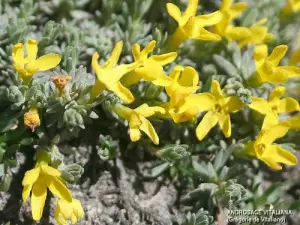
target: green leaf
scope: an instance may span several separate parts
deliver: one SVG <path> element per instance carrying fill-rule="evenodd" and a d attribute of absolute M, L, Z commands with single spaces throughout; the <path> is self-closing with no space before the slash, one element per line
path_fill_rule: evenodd
<path fill-rule="evenodd" d="M 0 184 L 0 191 L 5 192 L 7 192 L 9 190 L 12 179 L 12 177 L 6 174 L 4 177 L 4 178 Z"/>
<path fill-rule="evenodd" d="M 165 162 L 155 167 L 150 170 L 150 176 L 153 177 L 157 177 L 159 176 L 164 172 L 170 167 L 170 164 L 167 162 Z"/>
<path fill-rule="evenodd" d="M 205 181 L 209 180 L 210 175 L 209 174 L 207 168 L 207 167 L 204 163 L 200 164 L 196 161 L 197 160 L 193 158 L 192 161 L 192 165 L 193 167 L 201 178 Z"/>
<path fill-rule="evenodd" d="M 216 63 L 220 68 L 221 69 L 229 75 L 234 77 L 238 76 L 238 72 L 234 65 L 230 62 L 224 58 L 218 55 L 213 55 L 213 58 Z"/>

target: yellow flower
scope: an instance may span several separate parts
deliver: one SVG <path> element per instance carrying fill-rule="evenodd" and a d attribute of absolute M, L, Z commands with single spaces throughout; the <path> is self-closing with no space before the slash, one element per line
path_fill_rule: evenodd
<path fill-rule="evenodd" d="M 300 115 L 298 115 L 293 117 L 292 117 L 286 121 L 289 125 L 291 129 L 298 129 L 296 130 L 300 129 Z"/>
<path fill-rule="evenodd" d="M 254 54 L 254 58 L 256 66 L 257 71 L 259 76 L 257 78 L 259 83 L 270 82 L 268 83 L 278 84 L 286 81 L 290 78 L 300 76 L 300 68 L 295 66 L 278 66 L 281 60 L 285 55 L 288 49 L 288 46 L 282 45 L 275 47 L 270 55 L 268 57 L 268 49 L 267 45 L 261 45 L 255 47 Z"/>
<path fill-rule="evenodd" d="M 289 64 L 291 66 L 295 66 L 300 65 L 300 48 L 299 48 L 295 50 L 290 59 Z"/>
<path fill-rule="evenodd" d="M 256 140 L 248 145 L 246 148 L 249 155 L 256 157 L 265 163 L 270 167 L 275 170 L 281 170 L 282 166 L 279 163 L 290 165 L 296 165 L 298 161 L 295 155 L 294 155 L 289 151 L 284 149 L 278 145 L 274 145 L 273 142 L 277 139 L 285 136 L 289 129 L 288 124 L 283 122 L 276 125 L 268 129 L 262 129 L 258 135 Z"/>
<path fill-rule="evenodd" d="M 266 115 L 263 124 L 262 129 L 270 128 L 278 123 L 278 113 L 289 113 L 295 111 L 299 111 L 300 109 L 298 102 L 294 99 L 289 97 L 281 99 L 280 99 L 284 94 L 286 90 L 286 88 L 281 86 L 277 86 L 279 87 L 274 88 L 272 92 L 271 91 L 268 101 L 263 98 L 256 97 L 252 97 L 252 103 L 248 106 L 252 109 L 264 115 Z"/>
<path fill-rule="evenodd" d="M 164 108 L 158 107 L 150 107 L 146 104 L 142 104 L 142 105 L 138 107 L 135 109 L 131 109 L 122 105 L 119 105 L 114 108 L 113 107 L 113 111 L 123 118 L 129 121 L 129 129 L 130 137 L 131 141 L 135 142 L 139 140 L 141 136 L 141 131 L 142 131 L 152 140 L 154 144 L 158 145 L 159 143 L 159 138 L 153 126 L 152 125 L 146 118 L 151 116 L 158 112 L 159 113 L 164 114 L 165 112 Z"/>
<path fill-rule="evenodd" d="M 132 52 L 134 59 L 137 64 L 137 68 L 122 78 L 122 82 L 125 86 L 129 86 L 138 83 L 142 79 L 151 82 L 156 85 L 161 86 L 167 86 L 171 84 L 171 79 L 163 73 L 163 66 L 172 62 L 177 58 L 177 52 L 171 52 L 166 54 L 160 55 L 155 55 L 148 57 L 155 47 L 156 43 L 155 41 L 152 41 L 147 44 L 147 46 L 141 51 L 140 45 L 136 44 L 132 46 Z"/>
<path fill-rule="evenodd" d="M 267 23 L 267 19 L 265 18 L 259 21 L 255 24 L 250 27 L 249 30 L 251 33 L 251 35 L 241 40 L 239 44 L 239 47 L 242 48 L 247 45 L 256 45 L 263 44 L 272 40 L 276 38 L 275 37 L 273 34 L 269 33 L 268 34 L 268 30 L 267 26 L 265 26 L 266 21 Z"/>
<path fill-rule="evenodd" d="M 215 25 L 222 19 L 222 13 L 219 11 L 206 15 L 196 16 L 198 4 L 199 0 L 189 0 L 188 6 L 184 13 L 181 13 L 180 9 L 175 5 L 171 3 L 167 3 L 167 10 L 169 14 L 173 19 L 177 21 L 178 27 L 175 32 L 170 38 L 169 41 L 173 48 L 176 48 L 183 42 L 187 39 L 195 39 L 207 41 L 218 41 L 222 38 L 218 35 L 208 31 L 203 27 Z"/>
<path fill-rule="evenodd" d="M 39 126 L 40 126 L 40 119 L 39 114 L 37 108 L 31 108 L 29 111 L 24 114 L 24 122 L 25 126 L 29 127 L 32 131 L 33 133 L 35 129 L 35 128 Z"/>
<path fill-rule="evenodd" d="M 248 4 L 245 2 L 240 2 L 233 5 L 233 0 L 223 0 L 221 6 L 220 5 L 220 10 L 223 16 L 220 22 L 215 25 L 213 31 L 221 36 L 222 36 L 226 37 L 229 41 L 234 40 L 239 40 L 244 39 L 247 37 L 251 36 L 251 32 L 249 28 L 243 27 L 235 27 L 231 25 L 231 22 L 236 18 L 241 15 L 241 13 L 247 8 Z"/>
<path fill-rule="evenodd" d="M 40 220 L 42 216 L 46 198 L 47 196 L 47 188 L 55 195 L 61 199 L 70 202 L 72 201 L 72 197 L 70 192 L 66 186 L 62 181 L 60 177 L 61 173 L 56 169 L 48 165 L 44 152 L 40 152 L 37 155 L 37 162 L 35 168 L 30 170 L 26 172 L 22 182 L 23 187 L 24 185 L 22 196 L 24 203 L 28 198 L 31 192 L 32 192 L 31 196 L 31 200 L 32 216 L 35 221 Z"/>
<path fill-rule="evenodd" d="M 211 88 L 211 93 L 203 93 L 191 95 L 186 98 L 186 102 L 179 111 L 179 113 L 188 109 L 194 106 L 198 106 L 198 112 L 208 111 L 204 116 L 202 120 L 198 126 L 197 125 L 196 132 L 197 138 L 201 141 L 218 122 L 224 134 L 227 138 L 231 136 L 231 128 L 230 113 L 234 113 L 242 109 L 244 105 L 238 97 L 234 96 L 224 97 L 219 84 L 217 80 L 213 80 Z"/>
<path fill-rule="evenodd" d="M 60 95 L 64 94 L 65 88 L 65 87 L 72 79 L 72 77 L 71 76 L 61 75 L 59 76 L 54 76 L 52 77 L 52 81 L 53 81 L 57 89 L 59 89 Z"/>
<path fill-rule="evenodd" d="M 57 204 L 55 215 L 55 219 L 59 225 L 67 225 L 67 222 L 70 218 L 73 224 L 77 223 L 78 219 L 83 218 L 84 216 L 84 212 L 81 203 L 78 199 L 72 199 L 72 201 L 70 202 L 60 199 Z"/>
<path fill-rule="evenodd" d="M 297 12 L 300 11 L 300 0 L 288 0 L 288 1 L 282 12 L 283 15 L 285 15 L 289 14 L 293 12 Z"/>
<path fill-rule="evenodd" d="M 16 44 L 13 48 L 12 53 L 12 57 L 14 62 L 14 66 L 18 72 L 19 73 L 19 77 L 23 79 L 26 84 L 36 72 L 40 71 L 44 71 L 55 67 L 59 64 L 61 60 L 61 56 L 58 54 L 50 54 L 42 56 L 38 58 L 37 59 L 37 54 L 38 50 L 37 41 L 32 39 L 29 39 L 26 44 L 26 52 L 27 54 L 25 58 L 24 47 L 25 46 L 21 43 Z"/>
<path fill-rule="evenodd" d="M 185 98 L 199 89 L 199 76 L 194 68 L 187 66 L 189 67 L 176 66 L 172 72 L 171 71 L 170 78 L 173 80 L 170 86 L 166 87 L 166 92 L 170 98 L 170 102 L 166 105 L 167 111 L 174 121 L 176 123 L 187 121 L 192 119 L 198 114 L 197 107 L 195 106 L 189 108 L 184 111 L 179 112 L 181 107 L 185 102 Z"/>
<path fill-rule="evenodd" d="M 113 92 L 125 102 L 130 103 L 134 101 L 134 97 L 130 91 L 130 90 L 125 87 L 121 84 L 120 79 L 126 74 L 135 69 L 136 65 L 135 63 L 126 65 L 125 64 L 116 66 L 122 51 L 123 46 L 123 42 L 119 41 L 114 48 L 112 52 L 110 57 L 103 66 L 98 65 L 99 54 L 95 52 L 92 58 L 92 66 L 96 73 L 97 78 L 93 87 L 90 93 L 92 102 L 103 90 L 107 89 L 112 92 Z"/>

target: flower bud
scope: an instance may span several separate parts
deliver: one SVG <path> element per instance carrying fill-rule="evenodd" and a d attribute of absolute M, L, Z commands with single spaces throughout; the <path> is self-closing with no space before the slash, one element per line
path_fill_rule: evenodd
<path fill-rule="evenodd" d="M 35 128 L 39 126 L 40 126 L 40 120 L 38 112 L 39 111 L 35 108 L 31 108 L 29 111 L 24 114 L 24 122 L 25 126 L 26 126 L 30 128 L 31 128 L 32 132 L 34 132 Z"/>

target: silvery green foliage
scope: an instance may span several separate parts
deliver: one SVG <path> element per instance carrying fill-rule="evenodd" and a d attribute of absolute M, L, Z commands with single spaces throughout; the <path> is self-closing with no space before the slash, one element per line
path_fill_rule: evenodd
<path fill-rule="evenodd" d="M 114 141 L 111 136 L 106 136 L 100 135 L 99 138 L 99 144 L 97 147 L 97 153 L 102 161 L 104 161 L 112 159 L 116 157 L 118 153 L 118 145 L 117 141 Z"/>
<path fill-rule="evenodd" d="M 217 223 L 215 222 L 213 217 L 208 214 L 210 213 L 202 208 L 198 210 L 197 213 L 192 213 L 190 212 L 187 214 L 185 219 L 181 225 L 217 225 Z"/>

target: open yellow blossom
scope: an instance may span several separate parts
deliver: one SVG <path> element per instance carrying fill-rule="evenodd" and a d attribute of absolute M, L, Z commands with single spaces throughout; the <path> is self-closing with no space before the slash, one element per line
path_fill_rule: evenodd
<path fill-rule="evenodd" d="M 281 60 L 285 55 L 289 47 L 285 45 L 280 45 L 274 48 L 271 54 L 268 57 L 268 49 L 267 45 L 261 45 L 255 47 L 254 54 L 254 58 L 258 77 L 257 78 L 259 83 L 263 83 L 267 82 L 275 84 L 279 84 L 280 83 L 285 82 L 290 78 L 300 76 L 300 68 L 295 66 L 278 66 Z"/>
<path fill-rule="evenodd" d="M 159 143 L 159 138 L 154 128 L 150 122 L 150 121 L 146 119 L 146 118 L 158 113 L 164 114 L 165 112 L 166 111 L 162 108 L 157 106 L 153 107 L 149 107 L 147 104 L 143 104 L 135 109 L 131 109 L 122 105 L 118 105 L 112 110 L 115 112 L 120 116 L 125 119 L 129 121 L 129 129 L 130 137 L 131 141 L 135 142 L 138 141 L 141 137 L 141 131 L 142 131 L 152 140 L 154 144 L 158 145 Z"/>
<path fill-rule="evenodd" d="M 182 105 L 184 105 L 186 97 L 195 92 L 199 89 L 198 83 L 199 85 L 199 76 L 194 68 L 190 67 L 176 66 L 172 72 L 171 71 L 170 77 L 172 80 L 172 84 L 165 89 L 167 93 L 170 98 L 170 102 L 166 106 L 168 114 L 171 116 L 175 123 L 179 123 L 193 119 L 198 113 L 196 106 L 192 106 L 184 111 L 179 112 Z"/>
<path fill-rule="evenodd" d="M 282 12 L 283 15 L 285 15 L 295 12 L 299 12 L 300 10 L 300 0 L 288 0 L 287 3 Z"/>
<path fill-rule="evenodd" d="M 84 216 L 84 212 L 81 203 L 78 199 L 72 199 L 71 203 L 62 199 L 59 199 L 57 205 L 55 215 L 55 219 L 59 225 L 67 225 L 69 218 L 72 222 L 72 224 L 73 224 L 77 223 L 78 219 L 83 218 Z"/>
<path fill-rule="evenodd" d="M 211 93 L 203 93 L 191 95 L 186 98 L 186 102 L 180 109 L 179 113 L 185 111 L 193 106 L 198 106 L 198 112 L 208 111 L 204 116 L 202 120 L 196 128 L 196 132 L 197 138 L 201 141 L 218 122 L 221 129 L 222 129 L 223 133 L 227 138 L 231 136 L 231 128 L 230 113 L 234 113 L 240 110 L 244 107 L 244 103 L 242 103 L 240 99 L 236 96 L 224 97 L 219 84 L 217 80 L 213 80 L 211 88 Z"/>
<path fill-rule="evenodd" d="M 229 41 L 234 40 L 239 40 L 244 39 L 247 37 L 251 36 L 251 32 L 249 28 L 243 27 L 236 27 L 232 25 L 231 24 L 234 19 L 241 15 L 243 11 L 247 8 L 248 4 L 245 2 L 240 2 L 233 5 L 233 0 L 223 0 L 221 6 L 220 5 L 220 10 L 223 16 L 220 22 L 216 24 L 213 28 L 213 31 L 219 35 L 222 36 L 226 37 Z"/>
<path fill-rule="evenodd" d="M 263 124 L 262 129 L 270 128 L 278 123 L 278 114 L 285 113 L 289 113 L 294 111 L 298 111 L 300 110 L 299 103 L 294 99 L 290 97 L 280 99 L 284 94 L 286 90 L 286 88 L 282 86 L 277 86 L 279 87 L 274 88 L 272 92 L 271 92 L 268 100 L 263 99 L 265 98 L 256 97 L 252 97 L 252 103 L 248 106 L 252 109 L 264 115 L 266 115 Z"/>
<path fill-rule="evenodd" d="M 31 198 L 31 203 L 32 215 L 33 219 L 37 221 L 41 219 L 47 195 L 47 188 L 56 196 L 66 201 L 71 202 L 72 201 L 72 197 L 70 192 L 66 186 L 62 181 L 60 177 L 61 177 L 61 173 L 56 169 L 48 165 L 48 162 L 45 156 L 45 152 L 38 152 L 37 157 L 37 162 L 35 168 L 26 172 L 22 182 L 23 187 L 24 185 L 22 196 L 24 203 L 28 198 L 32 191 Z"/>
<path fill-rule="evenodd" d="M 167 10 L 169 14 L 173 19 L 177 21 L 178 26 L 174 34 L 170 37 L 169 42 L 173 48 L 176 48 L 187 39 L 195 39 L 207 41 L 217 41 L 221 40 L 221 36 L 208 31 L 203 27 L 215 25 L 222 19 L 222 13 L 219 11 L 206 15 L 196 16 L 198 4 L 199 0 L 189 0 L 187 8 L 184 13 L 181 13 L 180 9 L 175 5 L 171 3 L 167 3 Z"/>
<path fill-rule="evenodd" d="M 289 129 L 289 127 L 287 123 L 282 122 L 274 126 L 267 129 L 262 129 L 258 135 L 255 141 L 250 143 L 246 148 L 248 154 L 257 158 L 265 163 L 270 167 L 275 170 L 281 170 L 282 166 L 278 163 L 289 165 L 296 165 L 298 162 L 297 157 L 289 151 L 283 148 L 278 145 L 272 144 L 275 140 L 282 137 L 286 135 Z"/>
<path fill-rule="evenodd" d="M 12 50 L 12 57 L 14 62 L 14 66 L 18 72 L 19 73 L 19 77 L 22 78 L 25 84 L 28 83 L 31 78 L 34 74 L 35 73 L 39 71 L 45 71 L 55 67 L 59 64 L 61 60 L 61 56 L 58 54 L 49 54 L 42 56 L 38 58 L 37 57 L 38 50 L 37 41 L 32 39 L 29 39 L 26 44 L 26 56 L 25 58 L 24 45 L 21 43 L 19 43 L 14 46 Z"/>
<path fill-rule="evenodd" d="M 295 50 L 292 55 L 289 61 L 289 65 L 291 66 L 295 66 L 300 65 L 300 48 L 299 48 Z"/>
<path fill-rule="evenodd" d="M 258 45 L 263 44 L 272 40 L 276 38 L 275 37 L 273 34 L 269 33 L 268 34 L 268 29 L 265 25 L 267 21 L 267 19 L 265 18 L 263 19 L 262 19 L 255 24 L 250 27 L 249 30 L 251 33 L 251 35 L 246 37 L 239 42 L 239 47 L 242 48 L 247 45 Z"/>
<path fill-rule="evenodd" d="M 30 128 L 32 131 L 33 133 L 35 130 L 35 128 L 40 126 L 40 119 L 39 114 L 37 108 L 31 108 L 29 111 L 24 114 L 24 125 Z"/>
<path fill-rule="evenodd" d="M 141 51 L 140 45 L 136 44 L 132 46 L 132 52 L 134 59 L 137 64 L 137 68 L 122 78 L 122 82 L 125 86 L 129 86 L 138 83 L 142 79 L 151 82 L 156 85 L 161 86 L 167 86 L 171 84 L 171 79 L 163 73 L 163 66 L 172 62 L 177 58 L 177 52 L 171 52 L 166 54 L 160 55 L 155 55 L 149 56 L 155 47 L 156 43 L 155 41 L 152 41 L 147 44 L 145 48 Z"/>
<path fill-rule="evenodd" d="M 130 72 L 135 69 L 137 63 L 128 64 L 124 64 L 116 66 L 122 51 L 123 46 L 123 42 L 119 41 L 114 48 L 112 52 L 110 57 L 103 66 L 98 65 L 99 54 L 95 52 L 92 58 L 92 66 L 96 73 L 97 78 L 93 87 L 90 93 L 92 102 L 103 90 L 107 89 L 112 92 L 113 92 L 125 102 L 130 103 L 134 101 L 134 97 L 128 88 L 124 87 L 119 80 L 126 74 Z"/>

